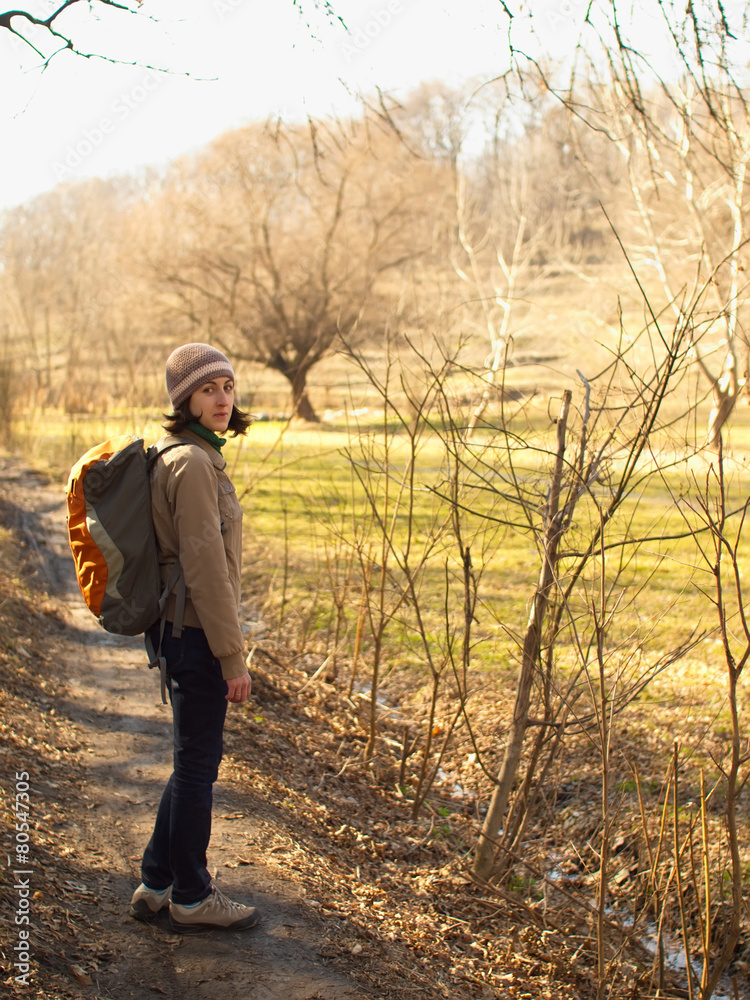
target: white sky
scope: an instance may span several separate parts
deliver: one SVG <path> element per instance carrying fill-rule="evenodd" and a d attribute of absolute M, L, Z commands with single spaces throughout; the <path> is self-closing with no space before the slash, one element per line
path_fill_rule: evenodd
<path fill-rule="evenodd" d="M 310 0 L 226 0 L 144 0 L 139 14 L 112 13 L 98 21 L 86 3 L 76 4 L 64 15 L 79 48 L 138 63 L 132 67 L 60 53 L 42 73 L 39 58 L 0 29 L 0 208 L 13 206 L 63 181 L 95 175 L 105 176 L 163 162 L 202 146 L 227 129 L 275 114 L 296 118 L 354 111 L 357 93 L 373 94 L 375 87 L 401 95 L 424 80 L 442 79 L 456 85 L 469 78 L 490 79 L 508 67 L 507 21 L 501 0 L 330 0 L 350 31 L 318 12 Z M 573 52 L 589 0 L 508 0 L 515 12 L 514 43 L 560 63 Z M 640 49 L 656 45 L 662 32 L 654 19 L 656 6 L 637 3 L 630 8 Z M 61 0 L 27 0 L 22 6 L 39 13 L 56 8 Z M 725 0 L 725 9 L 744 6 L 739 0 Z M 534 40 L 524 29 L 533 24 Z M 148 71 L 148 65 L 171 72 Z"/>
<path fill-rule="evenodd" d="M 115 14 L 96 24 L 85 4 L 79 5 L 82 31 L 74 34 L 78 46 L 140 63 L 130 68 L 95 59 L 84 60 L 62 51 L 41 73 L 38 59 L 0 33 L 0 208 L 15 205 L 63 180 L 122 172 L 150 163 L 159 163 L 199 147 L 228 128 L 279 113 L 292 117 L 352 111 L 355 92 L 373 92 L 375 86 L 403 92 L 424 80 L 442 78 L 455 83 L 478 74 L 490 78 L 507 65 L 507 21 L 497 0 L 331 0 L 350 31 L 316 11 L 311 0 L 301 0 L 302 12 L 288 0 L 144 0 L 142 15 Z M 555 9 L 568 0 L 536 0 L 537 6 Z M 172 75 L 146 70 L 148 65 L 169 69 Z M 32 0 L 32 9 L 43 8 L 47 0 Z"/>

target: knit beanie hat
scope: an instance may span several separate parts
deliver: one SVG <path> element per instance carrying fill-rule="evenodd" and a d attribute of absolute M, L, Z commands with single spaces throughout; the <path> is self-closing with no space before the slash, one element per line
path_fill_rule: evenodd
<path fill-rule="evenodd" d="M 212 346 L 201 343 L 190 343 L 174 350 L 166 362 L 166 384 L 172 406 L 175 410 L 205 383 L 221 377 L 234 379 L 234 372 L 231 364 L 224 354 Z"/>

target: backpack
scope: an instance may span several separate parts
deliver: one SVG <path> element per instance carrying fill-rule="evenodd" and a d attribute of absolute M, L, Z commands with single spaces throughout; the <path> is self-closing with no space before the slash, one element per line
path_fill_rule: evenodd
<path fill-rule="evenodd" d="M 145 448 L 143 439 L 123 434 L 91 448 L 72 468 L 66 489 L 68 535 L 79 587 L 87 605 L 104 629 L 112 633 L 132 636 L 145 633 L 151 667 L 160 667 L 162 701 L 166 703 L 166 663 L 161 653 L 161 644 L 165 626 L 167 598 L 177 586 L 177 600 L 172 635 L 181 636 L 186 589 L 183 573 L 178 560 L 173 566 L 166 584 L 162 587 L 156 538 L 151 514 L 150 471 L 158 456 L 180 442 Z M 151 641 L 148 630 L 162 619 L 158 645 Z"/>

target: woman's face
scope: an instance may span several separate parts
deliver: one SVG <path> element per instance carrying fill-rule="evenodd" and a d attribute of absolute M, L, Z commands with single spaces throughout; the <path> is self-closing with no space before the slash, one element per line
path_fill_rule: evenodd
<path fill-rule="evenodd" d="M 232 414 L 234 403 L 234 383 L 230 378 L 221 377 L 204 384 L 189 397 L 189 409 L 192 416 L 204 427 L 218 434 L 226 431 Z"/>

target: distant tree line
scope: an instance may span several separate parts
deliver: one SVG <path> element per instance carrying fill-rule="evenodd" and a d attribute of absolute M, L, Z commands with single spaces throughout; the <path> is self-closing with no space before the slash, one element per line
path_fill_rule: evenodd
<path fill-rule="evenodd" d="M 527 286 L 563 272 L 565 259 L 597 258 L 606 247 L 602 220 L 581 188 L 583 173 L 571 152 L 570 192 L 552 184 L 544 162 L 554 162 L 558 182 L 561 154 L 553 151 L 560 138 L 540 120 L 520 136 L 493 141 L 469 157 L 460 150 L 467 124 L 460 115 L 461 96 L 436 86 L 422 88 L 406 103 L 378 114 L 367 108 L 358 119 L 294 125 L 271 121 L 226 133 L 195 156 L 183 158 L 162 172 L 64 184 L 4 214 L 0 228 L 1 280 L 0 335 L 4 365 L 21 364 L 31 377 L 24 406 L 99 409 L 104 400 L 149 403 L 160 393 L 150 375 L 168 347 L 185 338 L 212 340 L 241 359 L 272 369 L 289 381 L 292 410 L 309 421 L 317 418 L 307 390 L 310 373 L 331 351 L 379 345 L 385 336 L 434 334 L 472 339 L 486 334 L 487 308 L 480 285 L 497 299 L 497 260 L 520 240 Z M 482 244 L 472 250 L 473 269 L 466 264 L 467 242 Z M 528 219 L 519 238 L 518 214 Z"/>
<path fill-rule="evenodd" d="M 153 405 L 162 398 L 157 372 L 165 351 L 183 339 L 210 339 L 239 359 L 281 374 L 290 388 L 290 411 L 309 421 L 319 417 L 309 386 L 321 361 L 337 351 L 375 350 L 387 340 L 435 338 L 464 345 L 466 366 L 485 373 L 485 392 L 476 402 L 476 421 L 497 391 L 498 373 L 508 365 L 541 358 L 547 363 L 608 349 L 623 329 L 642 322 L 642 294 L 652 306 L 656 341 L 659 315 L 691 314 L 694 361 L 714 404 L 707 435 L 712 444 L 746 387 L 748 359 L 744 297 L 746 174 L 750 136 L 745 92 L 733 75 L 728 50 L 711 75 L 700 76 L 688 60 L 674 79 L 636 78 L 626 52 L 613 44 L 608 62 L 594 62 L 563 88 L 538 64 L 479 88 L 425 84 L 399 103 L 381 96 L 349 120 L 258 123 L 224 134 L 196 154 L 141 175 L 63 184 L 0 218 L 0 360 L 5 376 L 19 366 L 31 374 L 23 406 L 98 409 L 113 402 Z"/>

